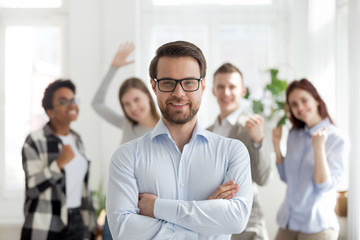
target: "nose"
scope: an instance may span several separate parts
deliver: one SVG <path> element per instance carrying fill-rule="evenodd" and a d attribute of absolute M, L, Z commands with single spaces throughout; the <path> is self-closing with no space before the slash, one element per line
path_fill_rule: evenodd
<path fill-rule="evenodd" d="M 183 96 L 185 93 L 181 86 L 179 82 L 176 84 L 176 86 L 173 92 L 172 91 L 172 95 L 174 95 L 178 97 L 181 96 Z"/>
<path fill-rule="evenodd" d="M 231 94 L 230 88 L 226 87 L 224 90 L 224 94 L 227 96 Z"/>
<path fill-rule="evenodd" d="M 129 105 L 129 110 L 132 111 L 136 110 L 136 104 L 132 103 Z"/>
<path fill-rule="evenodd" d="M 67 106 L 70 108 L 75 108 L 77 104 L 75 103 L 77 102 L 71 101 L 73 102 L 69 102 Z"/>

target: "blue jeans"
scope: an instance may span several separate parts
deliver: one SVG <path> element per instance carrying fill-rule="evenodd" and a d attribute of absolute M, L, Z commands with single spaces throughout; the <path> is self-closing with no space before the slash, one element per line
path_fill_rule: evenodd
<path fill-rule="evenodd" d="M 103 232 L 102 237 L 103 235 L 103 240 L 112 240 L 112 238 L 109 227 L 107 217 L 106 215 L 105 222 L 103 229 Z"/>

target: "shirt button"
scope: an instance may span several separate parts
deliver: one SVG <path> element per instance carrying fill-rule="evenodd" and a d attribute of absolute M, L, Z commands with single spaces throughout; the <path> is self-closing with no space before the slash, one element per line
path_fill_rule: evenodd
<path fill-rule="evenodd" d="M 183 185 L 181 182 L 180 187 L 184 187 L 184 183 Z"/>

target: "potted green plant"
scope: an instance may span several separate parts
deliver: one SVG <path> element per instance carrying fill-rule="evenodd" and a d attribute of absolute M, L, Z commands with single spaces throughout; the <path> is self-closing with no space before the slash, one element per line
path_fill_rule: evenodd
<path fill-rule="evenodd" d="M 271 81 L 264 88 L 264 97 L 260 99 L 252 99 L 252 108 L 253 112 L 257 114 L 262 115 L 265 119 L 270 120 L 274 119 L 276 116 L 277 120 L 278 118 L 276 126 L 284 125 L 286 122 L 286 114 L 285 93 L 287 86 L 287 82 L 278 78 L 279 69 L 274 68 L 270 68 L 268 71 L 271 77 Z M 247 93 L 245 97 L 246 98 L 250 99 L 250 92 L 247 87 Z"/>
<path fill-rule="evenodd" d="M 91 191 L 92 200 L 94 205 L 96 216 L 97 214 L 97 222 L 98 226 L 102 227 L 104 225 L 105 221 L 105 214 L 106 216 L 105 210 L 106 198 L 104 193 L 103 192 L 103 185 L 101 180 L 100 182 L 97 190 Z"/>

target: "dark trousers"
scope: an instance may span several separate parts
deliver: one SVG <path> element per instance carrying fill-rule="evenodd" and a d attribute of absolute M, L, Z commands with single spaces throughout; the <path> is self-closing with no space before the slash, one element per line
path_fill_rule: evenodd
<path fill-rule="evenodd" d="M 72 209 L 68 209 L 68 224 L 64 231 L 64 238 L 62 239 L 71 240 L 83 240 L 84 238 L 84 225 L 82 217 L 80 212 L 80 208 L 74 208 Z"/>
<path fill-rule="evenodd" d="M 103 240 L 112 240 L 112 238 L 108 223 L 107 217 L 106 215 L 105 222 L 103 229 Z"/>

